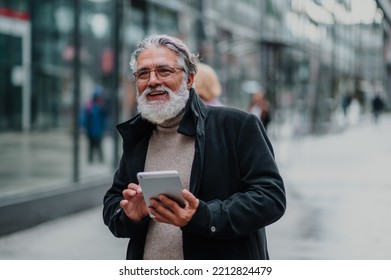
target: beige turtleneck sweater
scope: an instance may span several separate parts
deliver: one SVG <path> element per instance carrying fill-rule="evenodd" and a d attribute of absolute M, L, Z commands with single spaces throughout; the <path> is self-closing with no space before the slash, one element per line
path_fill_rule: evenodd
<path fill-rule="evenodd" d="M 183 188 L 189 188 L 190 177 L 192 164 L 194 158 L 195 146 L 195 142 L 194 138 L 183 135 L 177 132 L 183 113 L 176 117 L 161 124 L 156 126 L 150 138 L 145 165 L 145 171 L 176 170 L 178 171 Z M 183 259 L 182 233 L 180 228 L 168 224 L 155 222 L 152 220 L 149 226 L 144 251 L 144 259 Z"/>

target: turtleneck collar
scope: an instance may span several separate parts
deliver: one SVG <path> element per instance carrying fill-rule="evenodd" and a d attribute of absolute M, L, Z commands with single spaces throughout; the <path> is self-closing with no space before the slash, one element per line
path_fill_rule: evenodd
<path fill-rule="evenodd" d="M 177 116 L 168 120 L 167 120 L 160 124 L 157 124 L 156 127 L 161 127 L 159 128 L 167 129 L 175 127 L 178 127 L 181 120 L 184 114 L 184 110 L 182 110 Z"/>

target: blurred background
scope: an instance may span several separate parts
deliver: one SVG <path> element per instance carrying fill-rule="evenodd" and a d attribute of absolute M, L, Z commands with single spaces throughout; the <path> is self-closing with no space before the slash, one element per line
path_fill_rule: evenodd
<path fill-rule="evenodd" d="M 391 1 L 386 0 L 114 0 L 0 0 L 0 235 L 7 235 L 46 221 L 100 205 L 105 191 L 109 186 L 120 155 L 121 143 L 114 125 L 135 115 L 135 89 L 129 65 L 131 51 L 144 36 L 154 33 L 164 33 L 182 38 L 193 51 L 199 53 L 203 62 L 212 66 L 217 72 L 223 88 L 220 100 L 224 105 L 247 110 L 252 94 L 262 88 L 271 106 L 271 121 L 268 131 L 282 165 L 288 162 L 295 166 L 295 161 L 285 159 L 297 151 L 297 147 L 286 143 L 308 139 L 326 139 L 332 135 L 348 134 L 347 130 L 365 123 L 375 125 L 378 116 L 373 116 L 373 101 L 376 96 L 380 98 L 384 114 L 389 110 L 391 94 Z M 102 106 L 101 149 L 96 152 L 91 150 L 85 111 L 93 106 L 94 99 Z M 307 176 L 308 172 L 294 173 L 288 164 L 283 166 L 288 182 L 296 176 Z M 389 130 L 383 122 L 378 128 Z M 346 140 L 348 145 L 357 138 Z M 292 203 L 299 209 L 304 205 Z M 321 144 L 318 151 L 325 148 Z"/>

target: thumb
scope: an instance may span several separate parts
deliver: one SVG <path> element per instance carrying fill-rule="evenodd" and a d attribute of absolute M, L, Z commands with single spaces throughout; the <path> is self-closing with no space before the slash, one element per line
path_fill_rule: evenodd
<path fill-rule="evenodd" d="M 185 189 L 182 191 L 184 199 L 188 202 L 189 207 L 195 209 L 197 208 L 199 204 L 199 200 L 189 191 Z"/>

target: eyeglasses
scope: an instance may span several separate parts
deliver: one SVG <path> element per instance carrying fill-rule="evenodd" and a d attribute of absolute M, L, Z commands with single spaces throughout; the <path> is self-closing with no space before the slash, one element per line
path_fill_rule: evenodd
<path fill-rule="evenodd" d="M 165 80 L 170 78 L 177 72 L 176 70 L 184 71 L 184 69 L 183 68 L 167 66 L 159 66 L 161 67 L 157 67 L 154 69 L 144 69 L 134 72 L 133 75 L 137 81 L 141 82 L 145 82 L 149 81 L 151 72 L 155 72 L 157 78 L 161 80 Z"/>

